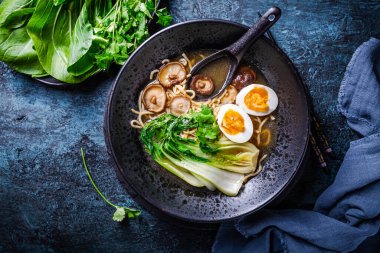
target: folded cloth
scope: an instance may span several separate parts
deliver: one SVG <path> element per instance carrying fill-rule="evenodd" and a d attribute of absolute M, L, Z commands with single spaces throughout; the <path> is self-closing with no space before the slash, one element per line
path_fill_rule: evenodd
<path fill-rule="evenodd" d="M 340 169 L 332 185 L 327 188 L 318 199 L 313 210 L 264 210 L 256 214 L 241 219 L 235 223 L 222 224 L 213 247 L 213 252 L 339 252 L 349 252 L 354 250 L 365 240 L 379 231 L 380 223 L 380 85 L 380 40 L 372 38 L 359 47 L 354 54 L 347 68 L 341 87 L 338 101 L 340 111 L 346 116 L 349 126 L 365 137 L 351 143 Z"/>
<path fill-rule="evenodd" d="M 348 124 L 352 129 L 365 136 L 378 132 L 380 128 L 380 81 L 380 40 L 372 38 L 359 47 L 354 54 L 346 70 L 346 72 L 341 85 L 338 101 L 338 108 L 347 119 Z"/>

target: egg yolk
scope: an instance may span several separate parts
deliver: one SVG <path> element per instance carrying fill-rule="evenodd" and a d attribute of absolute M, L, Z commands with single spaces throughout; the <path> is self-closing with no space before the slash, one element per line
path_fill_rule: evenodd
<path fill-rule="evenodd" d="M 231 109 L 229 109 L 225 114 L 223 118 L 222 125 L 223 130 L 228 134 L 231 135 L 235 135 L 244 131 L 245 127 L 244 126 L 244 118 L 237 112 Z"/>
<path fill-rule="evenodd" d="M 266 112 L 269 110 L 268 101 L 268 93 L 266 89 L 261 87 L 256 87 L 247 93 L 247 94 L 244 98 L 244 102 L 247 107 L 252 110 L 259 112 Z"/>

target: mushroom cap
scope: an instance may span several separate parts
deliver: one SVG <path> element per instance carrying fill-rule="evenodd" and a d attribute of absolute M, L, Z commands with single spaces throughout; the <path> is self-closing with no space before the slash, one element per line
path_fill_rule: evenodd
<path fill-rule="evenodd" d="M 170 103 L 170 111 L 173 115 L 178 116 L 188 112 L 190 108 L 191 104 L 191 100 L 187 97 L 181 96 L 177 96 L 173 97 Z"/>
<path fill-rule="evenodd" d="M 190 88 L 196 92 L 197 94 L 204 95 L 211 95 L 213 92 L 215 88 L 215 85 L 213 81 L 209 76 L 199 74 L 193 76 L 192 81 L 190 85 Z"/>
<path fill-rule="evenodd" d="M 238 90 L 233 85 L 229 85 L 227 88 L 225 95 L 220 99 L 221 104 L 231 104 L 235 102 L 237 94 L 238 94 Z"/>
<path fill-rule="evenodd" d="M 157 84 L 150 84 L 144 88 L 142 96 L 142 101 L 144 105 L 149 111 L 159 113 L 157 112 L 161 112 L 164 108 L 166 103 L 166 94 L 164 89 L 161 85 Z"/>
<path fill-rule="evenodd" d="M 161 84 L 166 88 L 170 88 L 172 85 L 180 83 L 184 80 L 185 80 L 187 73 L 185 68 L 181 63 L 177 62 L 169 62 L 161 68 L 158 74 L 158 79 Z"/>
<path fill-rule="evenodd" d="M 240 66 L 237 71 L 231 83 L 239 91 L 245 87 L 246 86 L 255 82 L 256 78 L 256 74 L 254 70 L 248 66 Z"/>

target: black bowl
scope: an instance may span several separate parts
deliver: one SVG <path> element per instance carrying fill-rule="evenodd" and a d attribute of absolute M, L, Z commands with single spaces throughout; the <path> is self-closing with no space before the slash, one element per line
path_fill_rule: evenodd
<path fill-rule="evenodd" d="M 255 43 L 245 55 L 244 60 L 258 68 L 264 75 L 279 96 L 278 119 L 278 130 L 277 143 L 265 165 L 263 172 L 248 182 L 236 197 L 228 197 L 217 191 L 213 192 L 206 189 L 201 189 L 190 186 L 155 163 L 144 151 L 139 139 L 139 131 L 130 127 L 129 122 L 136 117 L 130 110 L 136 108 L 139 93 L 149 81 L 149 75 L 150 71 L 160 66 L 162 59 L 177 56 L 183 52 L 199 49 L 222 49 L 235 41 L 249 28 L 243 25 L 227 21 L 217 20 L 195 20 L 174 25 L 161 31 L 150 38 L 132 54 L 119 73 L 111 89 L 105 115 L 105 137 L 108 151 L 120 177 L 131 196 L 141 205 L 158 214 L 188 222 L 205 223 L 214 223 L 233 219 L 256 211 L 273 201 L 289 186 L 298 173 L 306 152 L 309 133 L 309 119 L 306 95 L 301 79 L 291 62 L 282 51 L 266 38 L 262 37 Z"/>

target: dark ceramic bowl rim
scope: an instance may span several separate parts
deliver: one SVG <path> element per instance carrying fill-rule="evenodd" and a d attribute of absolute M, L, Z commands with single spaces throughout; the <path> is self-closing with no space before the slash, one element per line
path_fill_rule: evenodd
<path fill-rule="evenodd" d="M 189 218 L 181 217 L 171 213 L 162 211 L 143 197 L 136 194 L 131 194 L 128 189 L 130 189 L 134 192 L 137 192 L 128 182 L 125 178 L 122 172 L 122 167 L 119 163 L 111 143 L 111 132 L 110 128 L 111 116 L 111 107 L 115 92 L 114 92 L 118 83 L 121 78 L 125 68 L 144 47 L 149 42 L 162 33 L 166 31 L 177 27 L 195 23 L 217 23 L 233 25 L 245 29 L 249 29 L 248 26 L 233 21 L 218 19 L 196 19 L 174 24 L 161 30 L 150 37 L 137 48 L 124 64 L 113 82 L 108 95 L 104 117 L 104 134 L 107 151 L 111 158 L 111 161 L 119 177 L 121 177 L 123 185 L 127 188 L 127 191 L 135 201 L 138 198 L 137 202 L 145 208 L 161 215 L 170 215 L 168 216 L 182 221 L 201 224 L 213 224 L 237 219 L 256 212 L 260 210 L 279 197 L 290 185 L 296 177 L 306 156 L 309 141 L 310 127 L 310 114 L 306 115 L 307 124 L 306 129 L 307 133 L 302 150 L 301 158 L 292 175 L 282 188 L 281 188 L 270 198 L 260 206 L 246 213 L 234 217 L 217 220 L 207 221 L 201 221 Z M 280 53 L 281 56 L 285 59 L 287 64 L 291 69 L 295 77 L 302 87 L 305 98 L 306 106 L 309 106 L 306 87 L 296 68 L 286 54 L 276 45 L 269 39 L 264 36 L 262 36 L 264 40 Z"/>

